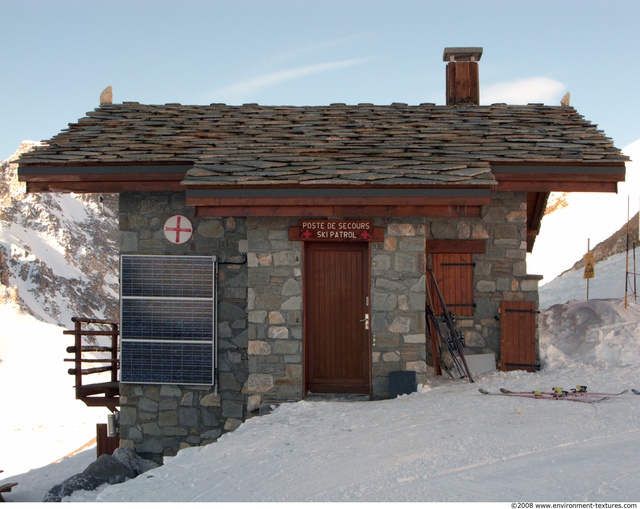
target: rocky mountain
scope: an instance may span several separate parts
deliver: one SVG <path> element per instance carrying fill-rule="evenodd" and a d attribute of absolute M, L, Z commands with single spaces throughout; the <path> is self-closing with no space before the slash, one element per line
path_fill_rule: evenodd
<path fill-rule="evenodd" d="M 118 319 L 118 202 L 117 195 L 39 193 L 27 194 L 24 184 L 18 181 L 16 164 L 12 163 L 20 154 L 33 148 L 35 142 L 24 142 L 14 155 L 0 164 L 0 304 L 13 303 L 23 312 L 34 316 L 44 322 L 70 327 L 72 316 Z"/>

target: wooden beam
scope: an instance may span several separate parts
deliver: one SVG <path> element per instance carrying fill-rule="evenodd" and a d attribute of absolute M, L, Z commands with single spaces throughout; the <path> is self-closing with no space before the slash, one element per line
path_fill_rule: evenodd
<path fill-rule="evenodd" d="M 485 239 L 452 239 L 436 240 L 426 239 L 426 253 L 462 253 L 485 254 Z"/>
<path fill-rule="evenodd" d="M 531 192 L 602 192 L 617 193 L 617 182 L 591 182 L 571 181 L 560 179 L 552 179 L 548 180 L 526 181 L 501 180 L 497 187 L 496 191 Z"/>
<path fill-rule="evenodd" d="M 438 198 L 406 197 L 401 198 L 391 197 L 357 197 L 288 197 L 284 198 L 262 197 L 198 198 L 187 195 L 186 204 L 190 206 L 237 207 L 243 207 L 286 206 L 290 207 L 301 206 L 311 207 L 316 206 L 396 206 L 400 203 L 404 206 L 431 207 L 436 206 L 449 206 L 453 204 L 457 206 L 481 206 L 490 204 L 490 197 L 453 198 L 447 197 Z"/>
<path fill-rule="evenodd" d="M 140 162 L 136 164 L 112 164 L 96 163 L 65 165 L 34 165 L 20 162 L 18 172 L 21 180 L 45 180 L 53 178 L 57 180 L 78 179 L 87 179 L 91 180 L 105 178 L 115 175 L 131 175 L 137 179 L 146 175 L 174 175 L 178 174 L 184 177 L 185 173 L 193 167 L 192 163 L 183 162 L 161 163 L 162 164 Z"/>
<path fill-rule="evenodd" d="M 68 182 L 27 182 L 27 192 L 46 192 L 69 193 L 109 193 L 134 192 L 148 192 L 185 191 L 179 180 L 173 181 L 112 181 L 108 182 L 104 181 Z"/>
<path fill-rule="evenodd" d="M 291 206 L 285 205 L 255 206 L 196 206 L 196 216 L 201 217 L 322 217 L 430 217 L 480 217 L 482 207 L 477 205 L 465 206 L 452 205 L 426 206 L 382 205 L 378 206 L 370 205 L 358 206 L 336 205 L 327 204 L 325 205 L 301 205 Z"/>
<path fill-rule="evenodd" d="M 535 241 L 540 230 L 541 222 L 546 208 L 549 192 L 544 192 L 540 193 L 527 193 L 527 251 L 532 252 Z"/>

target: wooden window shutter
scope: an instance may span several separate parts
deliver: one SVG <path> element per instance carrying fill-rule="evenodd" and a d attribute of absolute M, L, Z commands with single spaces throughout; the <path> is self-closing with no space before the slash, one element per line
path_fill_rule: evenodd
<path fill-rule="evenodd" d="M 455 315 L 462 316 L 468 316 L 473 314 L 473 281 L 474 265 L 471 253 L 432 253 L 433 272 L 448 309 Z M 442 313 L 442 309 L 438 299 L 433 299 L 434 314 L 438 315 Z M 435 296 L 435 288 L 430 295 Z"/>
<path fill-rule="evenodd" d="M 501 371 L 524 370 L 533 372 L 541 368 L 537 360 L 536 325 L 538 317 L 535 303 L 529 302 L 518 302 L 502 301 L 500 309 L 501 339 L 500 352 L 500 367 Z"/>

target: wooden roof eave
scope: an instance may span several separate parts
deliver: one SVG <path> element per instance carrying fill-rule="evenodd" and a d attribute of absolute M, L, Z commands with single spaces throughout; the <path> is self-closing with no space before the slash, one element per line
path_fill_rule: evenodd
<path fill-rule="evenodd" d="M 518 164 L 492 163 L 492 172 L 498 182 L 497 191 L 555 192 L 617 192 L 617 183 L 625 181 L 625 160 L 603 163 L 577 163 L 549 162 Z"/>
<path fill-rule="evenodd" d="M 496 185 L 479 185 L 471 187 L 441 186 L 418 187 L 364 186 L 351 187 L 339 186 L 304 186 L 292 187 L 233 187 L 229 186 L 188 188 L 186 194 L 186 204 L 197 208 L 197 216 L 250 216 L 311 217 L 344 215 L 354 217 L 394 216 L 405 217 L 457 217 L 466 216 L 479 217 L 482 207 L 490 203 L 491 190 Z"/>
<path fill-rule="evenodd" d="M 179 191 L 184 189 L 181 183 L 186 172 L 193 167 L 191 163 L 179 162 L 168 164 L 86 164 L 78 165 L 40 164 L 36 165 L 23 163 L 19 164 L 18 177 L 19 181 L 27 183 L 27 192 L 117 193 L 131 191 Z"/>

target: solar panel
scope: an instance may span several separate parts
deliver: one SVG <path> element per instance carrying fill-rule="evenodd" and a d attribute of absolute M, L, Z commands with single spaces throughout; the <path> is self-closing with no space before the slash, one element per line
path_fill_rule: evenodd
<path fill-rule="evenodd" d="M 211 256 L 185 256 L 121 255 L 121 381 L 127 383 L 156 383 L 202 385 L 214 385 L 216 325 L 216 258 Z"/>

